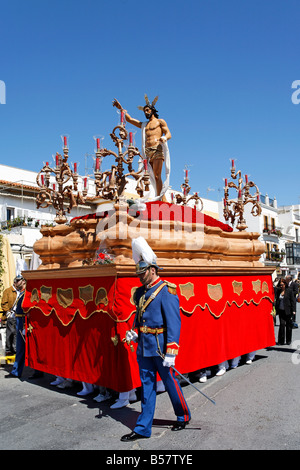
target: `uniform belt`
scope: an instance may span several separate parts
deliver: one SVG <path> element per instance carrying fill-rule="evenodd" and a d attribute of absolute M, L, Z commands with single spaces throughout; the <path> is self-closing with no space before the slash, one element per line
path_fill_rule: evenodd
<path fill-rule="evenodd" d="M 144 333 L 157 334 L 164 333 L 162 332 L 166 331 L 166 328 L 151 328 L 145 325 L 139 328 L 140 332 Z"/>

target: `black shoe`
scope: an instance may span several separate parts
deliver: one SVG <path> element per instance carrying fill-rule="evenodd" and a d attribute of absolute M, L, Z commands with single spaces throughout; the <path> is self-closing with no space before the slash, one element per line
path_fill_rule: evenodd
<path fill-rule="evenodd" d="M 183 430 L 186 426 L 187 425 L 189 424 L 189 421 L 183 422 L 176 421 L 178 422 L 172 426 L 171 430 L 174 431 L 178 431 Z"/>
<path fill-rule="evenodd" d="M 3 377 L 6 378 L 21 378 L 11 373 L 10 373 L 5 376 Z"/>
<path fill-rule="evenodd" d="M 35 379 L 40 378 L 44 376 L 44 373 L 39 371 L 35 371 L 32 375 L 27 378 L 30 379 Z"/>
<path fill-rule="evenodd" d="M 133 431 L 129 434 L 127 434 L 121 437 L 121 441 L 127 442 L 128 441 L 134 441 L 139 439 L 148 438 L 147 436 L 144 436 L 137 433 Z"/>

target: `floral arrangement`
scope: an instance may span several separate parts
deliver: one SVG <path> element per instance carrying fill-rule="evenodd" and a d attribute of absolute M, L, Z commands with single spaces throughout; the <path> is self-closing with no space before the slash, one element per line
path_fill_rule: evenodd
<path fill-rule="evenodd" d="M 99 252 L 97 257 L 94 259 L 94 263 L 92 264 L 110 264 L 114 263 L 114 256 L 105 251 L 103 252 Z"/>
<path fill-rule="evenodd" d="M 96 253 L 96 258 L 91 258 L 83 260 L 83 265 L 87 264 L 88 265 L 96 265 L 113 264 L 114 262 L 114 255 L 113 255 L 109 253 L 105 250 L 101 250 Z"/>

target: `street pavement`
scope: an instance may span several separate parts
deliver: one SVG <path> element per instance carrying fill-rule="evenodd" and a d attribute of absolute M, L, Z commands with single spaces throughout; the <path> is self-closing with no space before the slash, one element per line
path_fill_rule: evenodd
<path fill-rule="evenodd" d="M 154 454 L 176 454 L 188 455 L 198 450 L 300 450 L 299 432 L 300 412 L 299 402 L 300 376 L 300 329 L 293 329 L 293 341 L 291 345 L 276 345 L 258 351 L 252 365 L 241 364 L 235 369 L 228 370 L 222 377 L 213 376 L 205 383 L 193 382 L 197 387 L 216 402 L 215 406 L 190 385 L 183 386 L 183 390 L 192 414 L 192 422 L 181 432 L 171 432 L 171 426 L 176 421 L 167 393 L 162 393 L 157 396 L 157 404 L 151 438 L 128 443 L 119 441 L 122 435 L 131 432 L 140 411 L 140 400 L 124 408 L 115 410 L 109 408 L 114 400 L 98 404 L 92 399 L 98 392 L 88 397 L 78 397 L 76 393 L 82 389 L 81 384 L 76 382 L 72 389 L 62 390 L 50 385 L 54 376 L 46 374 L 41 379 L 29 380 L 32 370 L 26 367 L 22 379 L 6 379 L 5 376 L 12 367 L 8 365 L 0 367 L 0 426 L 1 432 L 0 449 L 6 450 L 104 450 L 105 459 L 114 458 L 121 451 L 149 451 Z M 300 304 L 298 304 L 297 316 L 300 325 Z M 277 340 L 278 326 L 275 326 L 275 337 Z"/>

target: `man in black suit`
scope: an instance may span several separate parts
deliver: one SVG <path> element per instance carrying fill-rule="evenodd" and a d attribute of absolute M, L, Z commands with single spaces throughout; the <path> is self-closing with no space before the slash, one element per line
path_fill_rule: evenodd
<path fill-rule="evenodd" d="M 292 291 L 293 295 L 293 316 L 292 318 L 294 323 L 296 320 L 296 306 L 298 291 L 298 284 L 292 280 L 292 276 L 290 275 L 289 275 L 285 278 L 289 289 Z"/>

